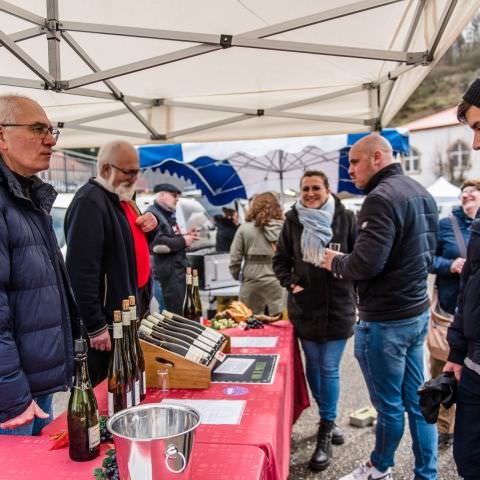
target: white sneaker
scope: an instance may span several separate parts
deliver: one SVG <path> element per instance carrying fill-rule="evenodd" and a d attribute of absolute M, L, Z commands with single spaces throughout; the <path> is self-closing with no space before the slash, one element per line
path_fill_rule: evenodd
<path fill-rule="evenodd" d="M 390 468 L 384 473 L 380 472 L 374 467 L 366 463 L 358 466 L 354 471 L 347 475 L 340 478 L 339 480 L 393 480 Z"/>

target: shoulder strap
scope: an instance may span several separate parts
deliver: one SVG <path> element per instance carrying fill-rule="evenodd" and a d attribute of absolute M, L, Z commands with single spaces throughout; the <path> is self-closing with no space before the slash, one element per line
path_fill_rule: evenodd
<path fill-rule="evenodd" d="M 453 215 L 449 215 L 449 219 L 452 225 L 453 230 L 459 249 L 461 258 L 466 258 L 467 253 L 466 248 L 465 241 L 459 226 L 457 218 Z"/>

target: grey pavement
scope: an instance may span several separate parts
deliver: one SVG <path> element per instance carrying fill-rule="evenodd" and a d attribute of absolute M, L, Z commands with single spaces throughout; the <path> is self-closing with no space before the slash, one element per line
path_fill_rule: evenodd
<path fill-rule="evenodd" d="M 361 372 L 353 355 L 353 338 L 348 343 L 342 362 L 341 385 L 341 397 L 340 401 L 338 423 L 343 430 L 347 440 L 343 446 L 333 446 L 333 459 L 331 464 L 325 471 L 315 473 L 308 470 L 308 462 L 315 447 L 315 442 L 318 423 L 318 409 L 311 398 L 311 407 L 303 412 L 293 429 L 292 438 L 289 480 L 317 479 L 322 480 L 335 480 L 351 472 L 358 464 L 368 460 L 370 452 L 374 444 L 374 432 L 373 427 L 358 428 L 350 426 L 348 422 L 349 414 L 369 404 L 368 393 Z M 407 420 L 405 433 L 396 455 L 393 480 L 413 480 L 413 456 Z M 438 480 L 459 480 L 452 455 L 452 448 L 439 451 L 439 463 Z"/>

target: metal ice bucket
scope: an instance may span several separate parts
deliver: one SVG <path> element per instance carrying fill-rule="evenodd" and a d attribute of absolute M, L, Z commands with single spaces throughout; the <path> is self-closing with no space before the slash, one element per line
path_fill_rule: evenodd
<path fill-rule="evenodd" d="M 195 430 L 200 423 L 200 413 L 187 405 L 147 404 L 130 408 L 117 413 L 110 418 L 107 423 L 107 428 L 113 435 L 116 451 L 116 456 L 121 480 L 187 480 L 191 477 L 189 465 L 193 450 Z"/>

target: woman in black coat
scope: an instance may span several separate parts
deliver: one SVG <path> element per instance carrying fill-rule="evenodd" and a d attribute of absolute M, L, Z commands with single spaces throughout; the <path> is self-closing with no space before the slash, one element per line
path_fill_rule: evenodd
<path fill-rule="evenodd" d="M 273 261 L 274 271 L 282 286 L 288 289 L 288 312 L 305 354 L 307 379 L 313 395 L 318 405 L 321 418 L 316 449 L 310 462 L 310 469 L 323 470 L 328 466 L 331 456 L 331 443 L 343 444 L 343 435 L 335 423 L 340 384 L 339 377 L 340 361 L 348 338 L 352 335 L 355 316 L 355 298 L 352 282 L 334 278 L 330 272 L 320 267 L 324 248 L 331 243 L 338 243 L 341 251 L 348 254 L 352 251 L 356 233 L 356 224 L 353 212 L 346 210 L 338 198 L 330 193 L 328 179 L 324 173 L 319 171 L 306 171 L 302 177 L 300 198 L 287 214 Z"/>

